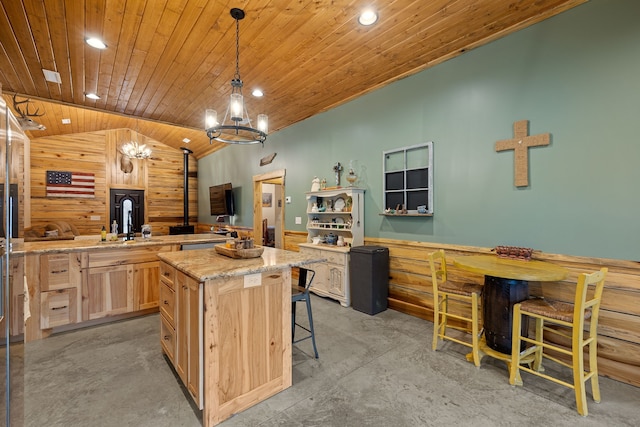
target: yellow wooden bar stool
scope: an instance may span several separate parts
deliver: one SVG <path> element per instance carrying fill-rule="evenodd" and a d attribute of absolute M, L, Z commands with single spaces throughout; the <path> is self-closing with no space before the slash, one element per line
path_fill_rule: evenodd
<path fill-rule="evenodd" d="M 599 271 L 589 274 L 583 273 L 579 275 L 573 304 L 540 298 L 527 300 L 514 306 L 512 352 L 509 383 L 513 385 L 523 385 L 519 370 L 528 372 L 569 388 L 574 389 L 578 414 L 588 416 L 586 397 L 586 381 L 591 380 L 592 395 L 594 402 L 600 402 L 597 361 L 597 329 L 600 305 L 607 268 L 603 268 Z M 544 373 L 542 358 L 549 359 L 573 370 L 573 384 Z M 535 320 L 535 338 L 529 338 L 521 333 L 520 325 L 525 315 Z M 544 334 L 553 334 L 570 339 L 569 348 L 544 340 Z M 521 359 L 531 354 L 535 355 L 532 367 L 520 365 Z M 584 360 L 585 348 L 588 352 L 588 367 L 585 371 Z M 525 342 L 528 347 L 520 352 L 521 342 Z M 585 320 L 590 320 L 586 331 Z"/>
<path fill-rule="evenodd" d="M 470 283 L 459 283 L 447 280 L 446 254 L 442 249 L 432 253 L 428 257 L 432 275 L 434 316 L 434 327 L 432 349 L 437 350 L 438 340 L 449 340 L 471 348 L 474 366 L 480 366 L 479 343 L 480 330 L 479 309 L 479 303 L 482 290 L 482 285 Z M 468 314 L 460 314 L 449 312 L 449 301 L 460 302 L 469 307 Z M 447 334 L 447 328 L 463 331 L 471 334 L 471 342 L 463 340 Z M 462 322 L 464 326 L 448 323 L 449 318 Z"/>

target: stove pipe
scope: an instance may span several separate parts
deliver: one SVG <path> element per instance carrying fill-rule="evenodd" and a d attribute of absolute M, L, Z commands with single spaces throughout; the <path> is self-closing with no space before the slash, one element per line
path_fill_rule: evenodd
<path fill-rule="evenodd" d="M 188 170 L 188 156 L 194 152 L 186 148 L 180 147 L 184 155 L 184 211 L 183 213 L 184 217 L 183 221 L 183 225 L 173 226 L 169 227 L 169 235 L 188 234 L 193 234 L 195 226 L 189 225 L 189 208 L 188 185 L 188 179 L 189 175 Z"/>
<path fill-rule="evenodd" d="M 183 224 L 188 227 L 189 223 L 189 200 L 188 193 L 189 195 L 188 186 L 188 177 L 189 169 L 188 165 L 189 163 L 188 158 L 189 154 L 194 153 L 189 149 L 184 147 L 180 147 L 183 152 L 184 162 L 184 206 L 183 211 L 184 217 Z"/>

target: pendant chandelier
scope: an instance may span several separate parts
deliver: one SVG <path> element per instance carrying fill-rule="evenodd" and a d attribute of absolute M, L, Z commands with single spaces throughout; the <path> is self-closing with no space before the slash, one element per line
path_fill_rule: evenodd
<path fill-rule="evenodd" d="M 235 74 L 231 82 L 232 89 L 229 104 L 225 113 L 223 120 L 219 122 L 216 110 L 210 109 L 206 109 L 206 133 L 210 140 L 210 144 L 215 140 L 221 142 L 231 144 L 249 144 L 264 143 L 267 137 L 268 127 L 268 116 L 260 113 L 257 117 L 256 129 L 252 127 L 251 121 L 244 102 L 242 92 L 243 83 L 240 76 L 239 65 L 239 21 L 245 17 L 245 13 L 242 9 L 232 8 L 230 14 L 236 22 L 236 67 Z"/>

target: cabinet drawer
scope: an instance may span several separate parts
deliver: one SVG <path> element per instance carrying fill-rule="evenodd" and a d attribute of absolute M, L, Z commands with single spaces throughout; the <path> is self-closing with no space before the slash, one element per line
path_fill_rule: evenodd
<path fill-rule="evenodd" d="M 51 254 L 41 256 L 41 276 L 42 290 L 49 291 L 68 288 L 77 286 L 79 281 L 79 263 L 74 263 L 75 257 L 68 254 Z"/>
<path fill-rule="evenodd" d="M 321 255 L 327 259 L 327 261 L 325 262 L 343 266 L 347 265 L 346 264 L 346 255 L 342 253 L 338 253 L 329 251 L 323 251 Z"/>
<path fill-rule="evenodd" d="M 175 269 L 169 265 L 161 261 L 160 266 L 160 276 L 163 281 L 167 283 L 167 284 L 171 289 L 175 290 L 174 286 L 175 278 Z"/>
<path fill-rule="evenodd" d="M 175 330 L 172 326 L 162 314 L 161 317 L 161 332 L 160 336 L 161 346 L 167 357 L 171 360 L 172 364 L 175 364 L 175 358 L 174 360 L 176 344 L 175 337 Z"/>
<path fill-rule="evenodd" d="M 315 257 L 320 257 L 325 258 L 327 263 L 330 263 L 342 265 L 346 265 L 346 258 L 348 254 L 329 250 L 324 250 L 319 247 L 318 249 L 305 247 L 299 247 L 300 253 L 310 256 Z"/>
<path fill-rule="evenodd" d="M 71 288 L 62 290 L 41 292 L 41 328 L 46 329 L 78 322 L 77 321 L 77 288 Z"/>
<path fill-rule="evenodd" d="M 175 293 L 165 281 L 161 279 L 160 284 L 160 301 L 159 299 L 160 312 L 164 315 L 166 319 L 170 324 L 170 325 L 175 327 Z"/>

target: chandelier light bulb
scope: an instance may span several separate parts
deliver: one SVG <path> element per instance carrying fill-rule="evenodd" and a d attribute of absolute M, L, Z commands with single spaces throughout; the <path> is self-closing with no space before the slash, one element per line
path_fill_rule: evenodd
<path fill-rule="evenodd" d="M 238 93 L 232 93 L 230 96 L 230 106 L 231 120 L 236 121 L 234 122 L 239 122 L 243 120 L 243 96 Z"/>
<path fill-rule="evenodd" d="M 212 109 L 207 109 L 206 111 L 205 126 L 206 129 L 211 128 L 218 125 L 219 124 L 217 120 L 217 111 Z"/>
<path fill-rule="evenodd" d="M 259 114 L 257 117 L 257 126 L 258 130 L 259 130 L 265 133 L 265 134 L 268 133 L 268 116 L 265 114 Z"/>

